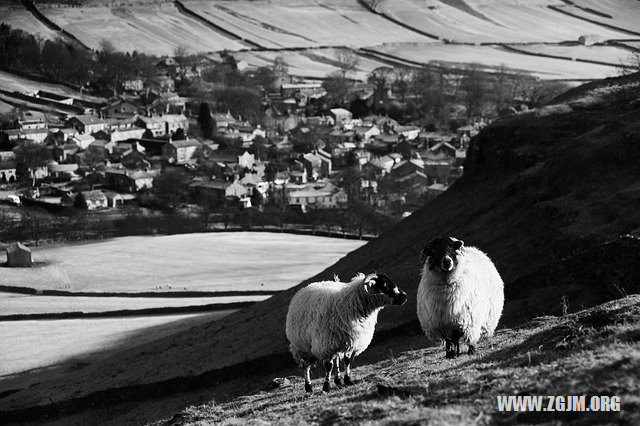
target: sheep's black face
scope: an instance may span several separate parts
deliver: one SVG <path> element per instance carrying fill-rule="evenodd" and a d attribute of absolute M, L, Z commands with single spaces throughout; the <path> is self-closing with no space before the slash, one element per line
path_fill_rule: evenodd
<path fill-rule="evenodd" d="M 403 305 L 407 300 L 407 294 L 401 289 L 385 274 L 376 274 L 368 278 L 367 285 L 370 288 L 369 292 L 373 294 L 380 294 L 389 298 L 394 305 Z"/>
<path fill-rule="evenodd" d="M 448 274 L 455 270 L 462 252 L 464 246 L 464 242 L 453 237 L 438 237 L 427 244 L 423 249 L 421 253 L 421 264 L 427 263 L 428 269 L 432 271 L 439 270 L 443 273 Z"/>

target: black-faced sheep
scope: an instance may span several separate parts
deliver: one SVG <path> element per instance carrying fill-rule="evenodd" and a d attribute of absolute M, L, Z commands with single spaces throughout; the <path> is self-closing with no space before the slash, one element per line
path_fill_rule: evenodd
<path fill-rule="evenodd" d="M 504 287 L 503 282 L 493 263 L 486 254 L 474 247 L 465 247 L 463 242 L 453 237 L 440 237 L 433 240 L 423 248 L 420 258 L 422 264 L 421 281 L 418 289 L 417 302 L 417 313 L 424 332 L 433 339 L 444 339 L 446 346 L 446 357 L 450 358 L 460 355 L 460 338 L 468 343 L 468 354 L 475 354 L 475 345 L 483 334 L 493 335 L 501 315 L 504 302 Z"/>
<path fill-rule="evenodd" d="M 290 348 L 294 358 L 303 370 L 305 379 L 305 391 L 312 392 L 310 369 L 317 361 L 323 361 L 326 371 L 323 391 L 330 391 L 330 378 L 335 365 L 336 370 L 335 383 L 340 386 L 342 382 L 340 375 L 340 359 L 345 366 L 344 385 L 351 385 L 350 368 L 355 357 L 367 348 L 372 340 L 379 311 L 386 305 L 403 305 L 407 299 L 406 293 L 397 287 L 386 274 L 358 274 L 349 284 L 337 281 L 326 281 L 313 283 L 299 290 L 293 297 L 290 303 L 286 321 L 286 335 L 290 342 Z"/>

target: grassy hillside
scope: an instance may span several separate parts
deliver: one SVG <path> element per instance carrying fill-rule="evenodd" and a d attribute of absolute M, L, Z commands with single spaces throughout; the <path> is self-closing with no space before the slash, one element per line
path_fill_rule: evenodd
<path fill-rule="evenodd" d="M 472 356 L 464 355 L 456 359 L 445 359 L 443 346 L 389 354 L 381 361 L 353 370 L 358 379 L 356 386 L 332 390 L 328 395 L 320 391 L 323 379 L 314 380 L 315 392 L 310 396 L 305 395 L 303 381 L 300 376 L 290 376 L 281 388 L 263 391 L 240 397 L 225 403 L 209 403 L 191 407 L 156 425 L 177 425 L 314 424 L 398 424 L 511 424 L 516 423 L 639 424 L 640 418 L 640 296 L 631 296 L 578 313 L 562 317 L 540 317 L 519 328 L 500 330 L 491 341 L 481 343 L 479 353 Z M 496 398 L 500 395 L 585 395 L 587 408 L 592 395 L 620 396 L 620 412 L 499 412 Z M 425 339 L 416 335 L 415 340 Z"/>
<path fill-rule="evenodd" d="M 502 325 L 522 324 L 536 315 L 561 313 L 563 304 L 571 311 L 640 291 L 640 242 L 634 237 L 617 238 L 640 228 L 640 162 L 640 119 L 636 100 L 640 93 L 639 75 L 615 79 L 574 90 L 558 100 L 556 104 L 494 123 L 474 139 L 467 155 L 466 174 L 451 189 L 383 235 L 348 255 L 329 268 L 301 283 L 331 278 L 335 273 L 346 280 L 358 271 L 386 271 L 409 295 L 409 303 L 402 307 L 383 310 L 377 332 L 380 345 L 392 345 L 397 339 L 398 327 L 415 322 L 415 298 L 419 271 L 418 252 L 427 241 L 438 235 L 454 235 L 484 250 L 493 258 L 506 283 L 507 299 Z M 284 320 L 289 300 L 297 287 L 220 320 L 174 336 L 145 344 L 130 351 L 106 356 L 100 366 L 89 366 L 0 399 L 0 409 L 8 410 L 48 404 L 47 410 L 78 410 L 89 401 L 105 401 L 96 391 L 105 390 L 113 402 L 134 395 L 140 399 L 200 386 L 212 386 L 237 374 L 266 373 L 293 366 L 284 332 Z"/>

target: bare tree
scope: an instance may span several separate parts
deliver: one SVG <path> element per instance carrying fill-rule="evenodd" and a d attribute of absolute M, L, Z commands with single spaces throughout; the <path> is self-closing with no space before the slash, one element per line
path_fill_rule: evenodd
<path fill-rule="evenodd" d="M 357 54 L 353 51 L 349 49 L 340 49 L 336 51 L 335 57 L 338 68 L 343 79 L 346 79 L 348 74 L 356 70 L 360 60 Z"/>

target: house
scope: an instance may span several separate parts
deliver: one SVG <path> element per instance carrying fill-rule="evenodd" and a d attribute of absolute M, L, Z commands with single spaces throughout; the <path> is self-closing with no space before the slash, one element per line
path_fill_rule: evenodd
<path fill-rule="evenodd" d="M 347 203 L 347 198 L 346 194 L 343 190 L 336 187 L 331 184 L 327 184 L 324 186 L 316 186 L 310 185 L 303 189 L 290 192 L 287 195 L 288 204 L 292 206 L 299 206 L 304 212 L 314 208 L 322 209 L 333 208 L 338 208 L 343 206 Z"/>
<path fill-rule="evenodd" d="M 61 140 L 64 142 L 66 142 L 74 136 L 78 134 L 78 130 L 71 128 L 62 128 L 55 132 L 54 135 L 57 139 Z"/>
<path fill-rule="evenodd" d="M 186 139 L 177 141 L 170 141 L 162 147 L 162 157 L 171 164 L 177 164 L 182 165 L 190 162 L 192 159 L 196 150 L 203 145 L 196 139 L 187 137 Z"/>
<path fill-rule="evenodd" d="M 226 114 L 222 113 L 214 113 L 212 114 L 212 118 L 214 119 L 217 128 L 225 128 L 230 126 L 236 124 L 237 120 L 228 112 Z"/>
<path fill-rule="evenodd" d="M 76 173 L 79 167 L 78 164 L 62 164 L 52 163 L 48 165 L 49 175 L 56 179 L 63 179 L 74 180 L 81 178 Z"/>
<path fill-rule="evenodd" d="M 88 150 L 89 150 L 99 155 L 104 155 L 105 153 L 111 155 L 114 149 L 117 145 L 117 143 L 113 141 L 109 141 L 97 139 L 89 145 Z"/>
<path fill-rule="evenodd" d="M 79 133 L 88 134 L 92 134 L 97 132 L 101 130 L 107 130 L 107 123 L 105 120 L 93 115 L 78 115 L 68 119 L 66 123 L 67 127 L 76 129 Z"/>
<path fill-rule="evenodd" d="M 447 184 L 437 183 L 437 182 L 427 187 L 427 193 L 432 196 L 437 196 L 441 194 L 446 191 L 448 188 Z"/>
<path fill-rule="evenodd" d="M 366 125 L 354 126 L 352 130 L 354 134 L 358 136 L 362 141 L 367 141 L 372 138 L 376 136 L 380 135 L 381 131 L 377 125 L 370 124 L 372 125 Z"/>
<path fill-rule="evenodd" d="M 233 182 L 219 179 L 200 178 L 196 178 L 188 185 L 198 194 L 207 193 L 217 200 L 222 200 L 231 197 L 243 198 L 247 196 L 247 189 L 243 185 L 236 181 Z"/>
<path fill-rule="evenodd" d="M 335 125 L 340 125 L 342 122 L 350 120 L 352 117 L 352 113 L 349 111 L 343 108 L 335 108 L 330 110 L 330 115 L 335 121 Z"/>
<path fill-rule="evenodd" d="M 7 259 L 7 266 L 12 267 L 29 267 L 33 266 L 33 261 L 31 255 L 31 250 L 27 247 L 20 243 L 16 242 L 9 244 L 5 247 Z"/>
<path fill-rule="evenodd" d="M 0 182 L 4 182 L 8 183 L 11 182 L 15 182 L 17 178 L 16 173 L 16 163 L 11 161 L 6 162 L 0 162 Z"/>
<path fill-rule="evenodd" d="M 107 198 L 103 192 L 99 190 L 95 190 L 91 191 L 80 191 L 76 197 L 75 205 L 81 208 L 84 208 L 88 210 L 96 210 L 102 208 L 106 208 L 108 204 Z"/>
<path fill-rule="evenodd" d="M 120 163 L 121 161 L 122 166 L 130 170 L 149 170 L 151 167 L 151 165 L 147 158 L 145 154 L 139 151 L 135 150 L 130 150 L 121 156 Z"/>
<path fill-rule="evenodd" d="M 402 135 L 405 140 L 410 141 L 415 140 L 413 139 L 419 138 L 418 137 L 420 133 L 420 128 L 416 126 L 395 126 L 394 130 L 397 134 Z"/>
<path fill-rule="evenodd" d="M 149 117 L 143 116 L 138 116 L 136 120 L 136 125 L 146 130 L 148 130 L 152 133 L 153 137 L 158 137 L 166 135 L 166 121 L 162 117 L 156 116 Z"/>
<path fill-rule="evenodd" d="M 162 116 L 162 117 L 166 123 L 166 134 L 173 135 L 178 129 L 182 129 L 185 135 L 187 134 L 189 126 L 189 122 L 186 116 L 182 114 L 166 114 Z"/>
<path fill-rule="evenodd" d="M 74 155 L 79 151 L 79 147 L 75 142 L 71 141 L 71 142 L 65 144 L 54 148 L 53 152 L 55 160 L 59 162 L 65 162 L 71 159 L 73 155 Z"/>
<path fill-rule="evenodd" d="M 36 128 L 34 129 L 27 129 L 23 130 L 19 129 L 10 129 L 2 131 L 2 133 L 6 134 L 9 141 L 16 143 L 22 140 L 31 140 L 38 143 L 42 143 L 46 139 L 50 132 L 46 129 Z"/>
<path fill-rule="evenodd" d="M 331 158 L 326 155 L 320 154 L 317 150 L 313 153 L 308 153 L 303 155 L 303 165 L 307 171 L 307 175 L 312 177 L 315 180 L 321 177 L 327 177 L 331 174 L 332 168 L 332 163 Z"/>
<path fill-rule="evenodd" d="M 147 172 L 143 171 L 133 171 L 125 169 L 107 168 L 105 171 L 105 178 L 109 185 L 127 192 L 135 192 L 144 189 L 152 188 L 153 184 L 153 176 Z"/>
<path fill-rule="evenodd" d="M 306 184 L 308 181 L 308 176 L 307 169 L 305 168 L 304 167 L 302 171 L 297 170 L 293 170 L 289 171 L 289 177 L 288 181 L 295 184 Z"/>
<path fill-rule="evenodd" d="M 424 172 L 424 162 L 421 160 L 413 160 L 405 160 L 395 164 L 392 168 L 390 174 L 395 178 L 400 178 L 413 173 L 417 171 Z"/>
<path fill-rule="evenodd" d="M 128 79 L 124 80 L 123 84 L 123 88 L 125 91 L 138 92 L 144 90 L 144 83 L 142 79 L 138 78 L 134 78 L 132 79 Z"/>
<path fill-rule="evenodd" d="M 448 142 L 441 142 L 432 146 L 430 149 L 431 152 L 437 155 L 441 154 L 451 158 L 456 158 L 456 148 Z"/>
<path fill-rule="evenodd" d="M 45 129 L 48 127 L 46 117 L 44 113 L 36 111 L 28 111 L 23 113 L 21 118 L 18 121 L 18 125 L 20 130 Z"/>
<path fill-rule="evenodd" d="M 84 133 L 81 133 L 74 136 L 70 139 L 70 142 L 76 144 L 79 150 L 84 150 L 86 149 L 96 140 L 92 135 Z"/>
<path fill-rule="evenodd" d="M 117 117 L 122 116 L 129 117 L 134 115 L 138 113 L 139 107 L 135 104 L 129 101 L 122 99 L 120 99 L 110 104 L 102 110 L 104 114 L 108 117 Z"/>
<path fill-rule="evenodd" d="M 253 154 L 249 154 L 246 150 L 242 155 L 238 156 L 238 159 L 237 164 L 242 168 L 244 168 L 251 169 L 255 163 L 255 157 Z"/>
<path fill-rule="evenodd" d="M 124 204 L 124 198 L 120 193 L 113 191 L 104 191 L 104 193 L 107 199 L 107 206 L 110 207 L 116 207 Z"/>
<path fill-rule="evenodd" d="M 111 133 L 110 138 L 112 142 L 116 142 L 125 141 L 131 139 L 141 139 L 146 129 L 136 128 L 138 127 L 134 128 L 115 130 Z"/>

